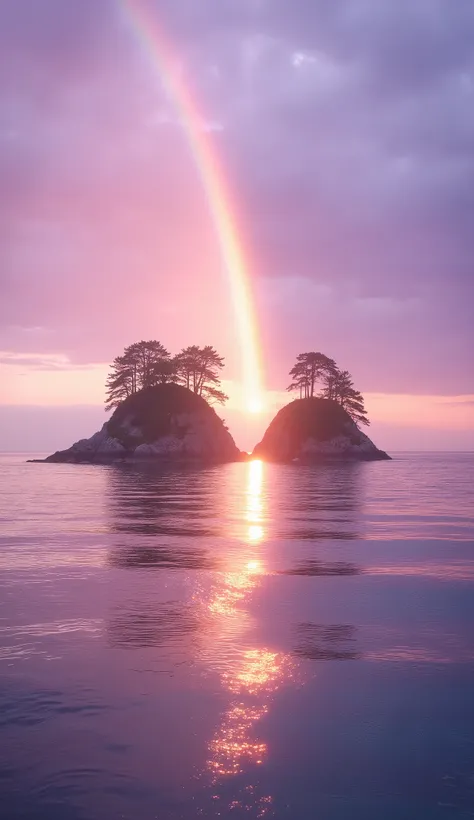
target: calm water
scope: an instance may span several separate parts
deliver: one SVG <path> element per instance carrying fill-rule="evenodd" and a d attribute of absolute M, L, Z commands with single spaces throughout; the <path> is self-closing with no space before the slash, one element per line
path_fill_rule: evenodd
<path fill-rule="evenodd" d="M 143 468 L 25 464 L 23 456 L 0 456 L 0 724 L 0 817 L 53 820 L 205 818 L 369 819 L 474 817 L 474 455 L 399 455 L 393 462 L 313 468 L 246 463 L 210 469 L 162 472 Z"/>

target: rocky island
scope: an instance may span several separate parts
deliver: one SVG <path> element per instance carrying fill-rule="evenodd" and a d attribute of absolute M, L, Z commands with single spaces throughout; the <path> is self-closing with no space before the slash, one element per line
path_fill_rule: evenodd
<path fill-rule="evenodd" d="M 59 451 L 46 458 L 45 462 L 66 463 L 107 463 L 121 461 L 189 461 L 195 460 L 218 463 L 240 460 L 241 454 L 222 420 L 204 398 L 181 385 L 169 382 L 146 388 L 134 393 L 119 404 L 110 419 L 91 438 L 80 440 L 64 451 Z"/>
<path fill-rule="evenodd" d="M 283 407 L 277 414 L 268 427 L 261 442 L 255 448 L 252 455 L 269 461 L 313 463 L 330 459 L 351 461 L 356 460 L 381 460 L 390 458 L 385 452 L 378 449 L 368 436 L 362 432 L 346 410 L 335 400 L 311 396 L 306 398 L 298 399 Z"/>
<path fill-rule="evenodd" d="M 158 340 L 142 341 L 127 346 L 122 354 L 114 359 L 106 384 L 106 410 L 114 410 L 113 415 L 94 435 L 48 457 L 44 461 L 52 463 L 103 463 L 131 461 L 223 463 L 248 459 L 248 454 L 239 451 L 228 429 L 211 405 L 216 402 L 223 405 L 228 398 L 222 389 L 220 374 L 225 361 L 212 346 L 188 346 L 173 357 Z M 269 461 L 315 463 L 329 459 L 349 461 L 390 459 L 360 430 L 360 425 L 370 425 L 362 394 L 355 388 L 349 371 L 339 369 L 335 361 L 322 353 L 313 351 L 299 354 L 290 372 L 292 379 L 287 391 L 299 391 L 300 398 L 283 407 L 274 418 L 252 455 Z"/>

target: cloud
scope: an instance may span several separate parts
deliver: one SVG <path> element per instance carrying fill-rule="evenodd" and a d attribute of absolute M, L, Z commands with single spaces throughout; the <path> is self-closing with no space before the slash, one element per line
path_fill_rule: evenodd
<path fill-rule="evenodd" d="M 200 101 L 201 134 L 214 144 L 228 182 L 257 293 L 270 387 L 280 389 L 299 346 L 326 350 L 353 371 L 364 390 L 440 393 L 472 392 L 472 348 L 474 156 L 474 9 L 468 0 L 404 0 L 399 3 L 359 0 L 344 4 L 310 0 L 219 0 L 142 2 L 155 11 L 178 58 L 191 93 Z M 66 355 L 73 364 L 106 361 L 137 336 L 157 336 L 173 349 L 198 338 L 223 348 L 237 374 L 238 359 L 231 302 L 214 233 L 188 143 L 155 68 L 118 3 L 99 0 L 50 0 L 37 0 L 31 6 L 3 0 L 0 13 L 0 347 L 27 355 L 34 334 L 37 353 Z"/>

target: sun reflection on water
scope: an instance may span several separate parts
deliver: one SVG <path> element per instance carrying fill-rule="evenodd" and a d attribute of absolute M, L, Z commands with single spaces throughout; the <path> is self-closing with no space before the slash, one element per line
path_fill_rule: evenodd
<path fill-rule="evenodd" d="M 211 756 L 209 767 L 216 781 L 218 776 L 243 773 L 245 764 L 261 765 L 268 752 L 267 744 L 257 739 L 254 734 L 256 723 L 268 712 L 272 695 L 278 690 L 282 683 L 293 677 L 293 663 L 284 653 L 273 652 L 264 648 L 245 649 L 231 671 L 226 671 L 221 677 L 223 686 L 236 697 L 223 716 L 222 722 L 209 746 Z"/>
<path fill-rule="evenodd" d="M 261 523 L 263 511 L 262 491 L 263 475 L 263 463 L 259 460 L 253 460 L 248 463 L 245 518 L 249 525 L 247 535 L 249 542 L 254 543 L 262 541 L 264 534 L 264 530 Z"/>
<path fill-rule="evenodd" d="M 258 723 L 269 712 L 272 698 L 283 683 L 294 678 L 294 666 L 289 655 L 265 647 L 246 645 L 245 635 L 253 623 L 246 603 L 265 577 L 266 572 L 264 560 L 259 549 L 265 539 L 263 487 L 265 465 L 260 461 L 250 461 L 247 467 L 247 479 L 243 517 L 247 525 L 241 560 L 232 555 L 232 567 L 217 576 L 219 580 L 207 604 L 207 610 L 215 624 L 212 649 L 208 649 L 206 661 L 219 671 L 222 687 L 231 695 L 231 700 L 208 747 L 209 755 L 207 766 L 214 788 L 224 779 L 239 775 L 247 777 L 247 785 L 239 791 L 239 799 L 234 800 L 229 808 L 240 808 L 262 818 L 271 811 L 273 799 L 269 794 L 260 794 L 255 772 L 264 763 L 268 753 L 267 743 L 258 735 Z"/>
<path fill-rule="evenodd" d="M 248 534 L 249 541 L 253 542 L 253 543 L 261 541 L 263 538 L 264 533 L 263 528 L 259 525 L 253 525 L 249 525 Z"/>
<path fill-rule="evenodd" d="M 236 607 L 239 602 L 243 600 L 251 589 L 256 585 L 257 581 L 256 576 L 264 572 L 261 560 L 253 559 L 243 564 L 241 570 L 233 570 L 223 573 L 223 581 L 214 592 L 208 606 L 209 612 L 213 615 L 229 616 L 235 620 L 234 616 L 239 617 L 240 614 Z"/>
<path fill-rule="evenodd" d="M 244 651 L 241 662 L 236 667 L 234 674 L 224 674 L 224 679 L 230 691 L 236 694 L 246 694 L 253 695 L 272 692 L 276 690 L 288 669 L 286 669 L 285 657 L 280 653 L 272 652 L 268 650 L 258 648 Z"/>
<path fill-rule="evenodd" d="M 248 740 L 254 725 L 268 711 L 268 707 L 247 707 L 243 704 L 234 704 L 224 715 L 221 726 L 209 745 L 211 756 L 209 763 L 209 767 L 214 776 L 214 783 L 219 777 L 240 774 L 244 771 L 245 764 L 254 763 L 261 764 L 267 751 L 267 744 L 262 742 Z"/>
<path fill-rule="evenodd" d="M 251 572 L 259 572 L 260 570 L 261 565 L 259 561 L 257 560 L 252 560 L 247 563 L 247 569 Z"/>

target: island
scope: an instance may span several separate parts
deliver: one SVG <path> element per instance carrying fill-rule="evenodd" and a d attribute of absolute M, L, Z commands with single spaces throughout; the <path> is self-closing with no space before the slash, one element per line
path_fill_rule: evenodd
<path fill-rule="evenodd" d="M 224 463 L 256 457 L 271 461 L 316 463 L 330 458 L 349 461 L 390 459 L 361 431 L 360 425 L 370 425 L 362 393 L 355 388 L 350 373 L 339 368 L 334 360 L 321 352 L 300 353 L 290 371 L 291 383 L 286 390 L 299 392 L 299 398 L 280 409 L 251 455 L 239 451 L 226 425 L 213 408 L 212 404 L 224 404 L 228 397 L 222 389 L 220 374 L 224 366 L 224 359 L 213 346 L 188 346 L 174 356 L 157 340 L 142 341 L 127 346 L 113 361 L 106 385 L 106 411 L 114 411 L 110 419 L 91 438 L 79 440 L 66 450 L 59 451 L 43 460 L 54 463 L 105 463 L 121 461 L 194 461 Z"/>
<path fill-rule="evenodd" d="M 344 407 L 335 400 L 313 396 L 309 396 L 291 402 L 280 410 L 269 425 L 261 441 L 254 449 L 253 456 L 267 461 L 286 462 L 313 463 L 334 459 L 346 461 L 363 460 L 386 460 L 391 458 L 387 453 L 377 448 L 367 435 L 363 433 Z"/>
<path fill-rule="evenodd" d="M 241 459 L 241 454 L 224 422 L 202 396 L 179 384 L 168 382 L 134 392 L 119 404 L 110 419 L 91 438 L 80 440 L 67 449 L 46 457 L 45 462 L 86 463 L 107 463 L 121 461 L 189 461 L 196 460 L 217 463 L 235 461 Z"/>

